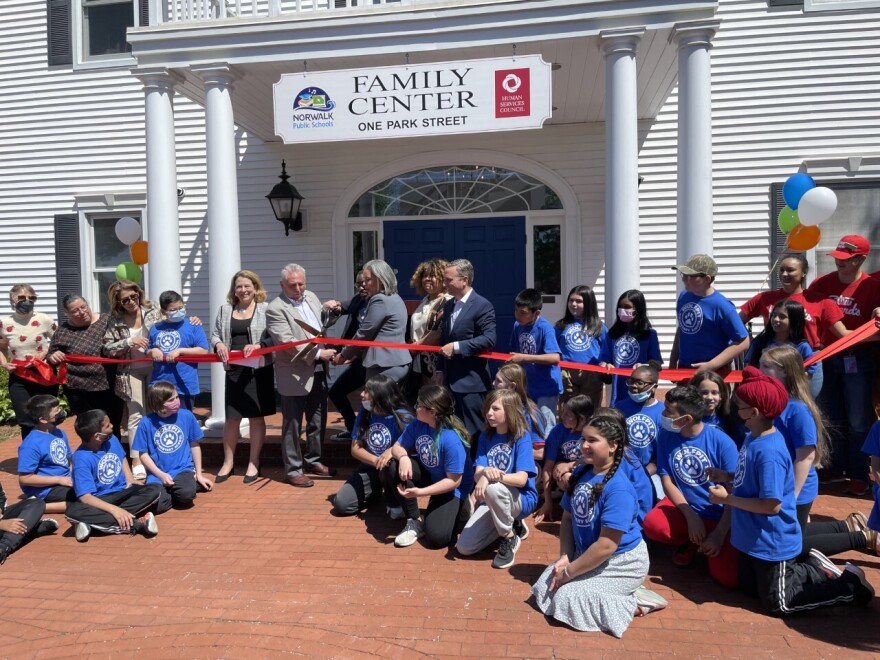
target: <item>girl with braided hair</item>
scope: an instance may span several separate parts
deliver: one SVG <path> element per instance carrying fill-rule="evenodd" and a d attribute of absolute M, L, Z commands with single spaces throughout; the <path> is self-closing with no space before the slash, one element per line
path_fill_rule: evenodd
<path fill-rule="evenodd" d="M 546 615 L 581 631 L 606 631 L 620 638 L 634 617 L 665 607 L 666 603 L 660 596 L 640 587 L 649 569 L 648 551 L 641 535 L 636 492 L 624 471 L 618 469 L 623 461 L 627 443 L 625 419 L 617 410 L 601 407 L 583 428 L 581 448 L 585 465 L 579 466 L 572 475 L 562 503 L 564 512 L 560 530 L 560 558 L 547 568 L 532 588 L 538 608 Z"/>

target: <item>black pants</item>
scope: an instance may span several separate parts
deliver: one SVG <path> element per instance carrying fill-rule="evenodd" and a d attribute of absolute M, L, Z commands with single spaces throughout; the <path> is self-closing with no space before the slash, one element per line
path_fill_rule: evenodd
<path fill-rule="evenodd" d="M 47 503 L 55 503 L 65 501 L 69 503 L 77 501 L 77 497 L 73 488 L 64 486 L 53 486 L 43 499 Z"/>
<path fill-rule="evenodd" d="M 26 403 L 31 397 L 39 394 L 58 395 L 58 386 L 44 386 L 27 380 L 10 373 L 8 388 L 10 398 L 17 422 L 21 430 L 23 440 L 35 426 L 35 422 L 30 417 L 25 409 Z"/>
<path fill-rule="evenodd" d="M 155 483 L 145 485 L 134 485 L 119 491 L 98 498 L 119 507 L 136 517 L 145 513 L 158 502 L 161 492 L 161 487 Z M 128 531 L 119 527 L 115 517 L 109 513 L 85 504 L 78 500 L 68 505 L 65 517 L 74 524 L 82 522 L 99 531 L 112 534 L 135 534 L 134 525 Z"/>
<path fill-rule="evenodd" d="M 340 516 L 354 515 L 365 508 L 371 499 L 381 491 L 384 495 L 384 502 L 387 507 L 395 507 L 399 506 L 396 493 L 396 482 L 392 484 L 386 480 L 386 473 L 377 471 L 374 467 L 361 463 L 337 493 L 333 500 L 334 512 Z"/>
<path fill-rule="evenodd" d="M 366 380 L 366 370 L 359 359 L 353 362 L 336 368 L 332 384 L 329 389 L 328 396 L 337 411 L 343 418 L 347 430 L 352 434 L 356 416 L 348 398 L 351 393 L 363 387 Z"/>
<path fill-rule="evenodd" d="M 837 604 L 852 604 L 854 600 L 854 590 L 851 583 L 841 578 L 830 579 L 812 558 L 804 560 L 798 559 L 775 562 L 763 560 L 741 553 L 739 567 L 739 585 L 744 592 L 757 596 L 766 610 L 772 614 L 782 616 Z"/>
<path fill-rule="evenodd" d="M 196 484 L 195 473 L 191 471 L 184 471 L 177 474 L 174 478 L 174 484 L 171 486 L 160 486 L 161 490 L 156 510 L 157 515 L 163 513 L 173 508 L 184 509 L 192 507 L 196 496 Z"/>
<path fill-rule="evenodd" d="M 8 520 L 18 518 L 22 519 L 27 529 L 24 534 L 0 531 L 0 544 L 7 546 L 11 554 L 15 551 L 27 540 L 33 537 L 45 510 L 45 502 L 39 498 L 31 497 L 9 507 L 3 512 L 3 518 Z"/>
<path fill-rule="evenodd" d="M 844 521 L 814 522 L 807 522 L 812 503 L 797 506 L 797 517 L 802 530 L 803 540 L 803 550 L 802 557 L 809 553 L 809 549 L 815 549 L 827 556 L 832 556 L 855 549 L 864 549 L 867 545 L 867 540 L 864 534 L 860 532 L 850 532 Z"/>
<path fill-rule="evenodd" d="M 430 497 L 424 520 L 426 544 L 430 547 L 437 548 L 449 546 L 453 539 L 456 524 L 461 510 L 462 500 L 455 495 L 453 490 L 449 492 Z M 412 481 L 416 487 L 427 487 L 433 483 L 430 474 L 424 470 L 418 460 L 411 460 L 413 476 Z M 407 519 L 417 520 L 420 516 L 417 498 L 405 498 L 395 492 L 400 506 L 404 509 Z M 393 458 L 386 468 L 386 479 L 389 484 L 397 484 L 401 483 L 399 476 L 399 462 Z"/>
<path fill-rule="evenodd" d="M 121 423 L 125 408 L 125 402 L 121 399 L 110 389 L 99 391 L 90 391 L 65 387 L 65 393 L 73 415 L 78 415 L 89 410 L 100 409 L 107 413 L 113 428 L 113 432 L 116 437 L 121 439 Z"/>

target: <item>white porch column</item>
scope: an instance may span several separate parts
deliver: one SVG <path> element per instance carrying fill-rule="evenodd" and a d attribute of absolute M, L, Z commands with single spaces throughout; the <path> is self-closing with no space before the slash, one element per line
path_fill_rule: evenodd
<path fill-rule="evenodd" d="M 147 267 L 149 278 L 146 289 L 151 299 L 157 300 L 161 292 L 171 289 L 180 292 L 182 287 L 179 232 L 175 136 L 173 105 L 174 85 L 183 79 L 177 74 L 164 69 L 146 71 L 139 71 L 135 74 L 143 82 L 145 95 L 147 207 L 146 221 L 150 244 L 150 260 Z"/>
<path fill-rule="evenodd" d="M 683 263 L 693 254 L 713 254 L 712 150 L 710 48 L 712 39 L 720 23 L 715 21 L 676 24 L 672 36 L 678 46 L 678 144 L 677 169 L 677 263 Z"/>
<path fill-rule="evenodd" d="M 625 290 L 638 287 L 640 283 L 638 249 L 639 223 L 638 190 L 638 133 L 636 51 L 639 41 L 645 30 L 641 28 L 601 31 L 600 36 L 606 65 L 605 114 L 606 142 L 605 193 L 605 319 L 610 323 L 615 319 L 617 298 Z"/>
<path fill-rule="evenodd" d="M 221 305 L 225 303 L 231 278 L 241 267 L 237 175 L 238 162 L 232 101 L 232 88 L 237 75 L 228 65 L 219 64 L 193 67 L 193 71 L 201 75 L 205 88 L 206 135 L 209 292 L 210 315 L 205 325 L 210 328 Z M 225 375 L 221 363 L 211 364 L 212 415 L 205 428 L 222 428 L 225 415 Z"/>

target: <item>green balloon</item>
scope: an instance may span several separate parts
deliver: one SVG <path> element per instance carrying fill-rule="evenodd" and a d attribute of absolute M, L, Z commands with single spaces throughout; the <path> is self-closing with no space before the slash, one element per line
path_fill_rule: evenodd
<path fill-rule="evenodd" d="M 116 270 L 116 276 L 117 280 L 129 280 L 138 283 L 141 281 L 142 276 L 142 272 L 139 266 L 133 262 L 129 261 L 119 265 Z"/>
<path fill-rule="evenodd" d="M 785 206 L 778 216 L 778 225 L 780 230 L 786 235 L 790 233 L 794 228 L 800 224 L 797 211 Z"/>

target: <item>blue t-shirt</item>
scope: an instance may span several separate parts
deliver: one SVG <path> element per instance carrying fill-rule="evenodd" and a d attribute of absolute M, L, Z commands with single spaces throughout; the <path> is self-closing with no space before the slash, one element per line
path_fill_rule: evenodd
<path fill-rule="evenodd" d="M 419 420 L 415 420 L 405 428 L 398 441 L 401 447 L 418 460 L 420 464 L 429 474 L 433 483 L 437 483 L 449 474 L 462 474 L 460 485 L 453 491 L 456 497 L 463 499 L 469 495 L 473 487 L 473 477 L 474 469 L 469 453 L 456 432 L 450 429 L 445 429 L 440 432 L 438 440 L 435 445 L 436 430 Z"/>
<path fill-rule="evenodd" d="M 880 457 L 880 421 L 873 424 L 860 451 L 869 456 L 876 457 Z M 880 531 L 880 486 L 875 481 L 872 486 L 872 491 L 874 499 L 874 504 L 868 520 L 868 525 L 870 529 Z"/>
<path fill-rule="evenodd" d="M 628 443 L 630 449 L 637 457 L 643 467 L 649 463 L 656 463 L 656 440 L 660 427 L 659 419 L 665 407 L 658 400 L 649 406 L 644 406 L 633 401 L 627 396 L 626 401 L 620 400 L 615 406 L 626 418 Z"/>
<path fill-rule="evenodd" d="M 204 435 L 194 415 L 188 410 L 182 408 L 175 414 L 164 418 L 155 413 L 151 413 L 143 417 L 138 426 L 131 449 L 149 455 L 159 469 L 175 478 L 181 472 L 195 470 L 192 455 L 191 445 L 198 443 Z M 146 483 L 162 484 L 158 477 L 150 473 Z"/>
<path fill-rule="evenodd" d="M 378 457 L 393 445 L 401 435 L 401 430 L 396 418 L 393 414 L 389 415 L 379 415 L 374 412 L 370 412 L 369 425 L 364 435 L 360 431 L 362 420 L 367 411 L 362 407 L 359 411 L 354 425 L 354 429 L 358 439 L 364 442 L 365 448 L 372 455 Z M 406 410 L 397 412 L 404 424 L 408 424 L 411 420 L 411 416 Z"/>
<path fill-rule="evenodd" d="M 55 427 L 52 433 L 34 429 L 23 439 L 18 451 L 18 474 L 32 474 L 42 476 L 48 476 L 67 477 L 71 476 L 70 465 L 71 451 L 68 439 L 64 431 Z M 41 499 L 45 498 L 53 486 L 40 487 L 30 486 L 22 486 L 22 492 L 28 496 L 35 496 Z"/>
<path fill-rule="evenodd" d="M 793 342 L 782 342 L 771 340 L 766 345 L 763 350 L 765 351 L 770 348 L 778 346 L 790 346 L 796 348 L 803 359 L 805 361 L 813 355 L 813 350 L 806 341 L 802 341 L 796 344 Z M 744 360 L 745 364 L 750 364 L 757 345 L 754 341 L 749 347 L 746 353 Z M 815 372 L 818 365 L 814 364 L 805 368 L 805 372 L 812 377 Z"/>
<path fill-rule="evenodd" d="M 662 356 L 660 350 L 658 336 L 656 330 L 650 328 L 644 338 L 638 339 L 627 333 L 615 339 L 609 336 L 604 340 L 599 357 L 599 361 L 620 368 L 632 367 L 636 364 L 645 364 L 652 360 L 662 364 Z M 625 376 L 614 375 L 612 379 L 612 386 L 610 406 L 615 407 L 618 402 L 629 400 Z"/>
<path fill-rule="evenodd" d="M 789 560 L 800 554 L 802 547 L 802 535 L 797 519 L 794 492 L 794 473 L 791 459 L 783 437 L 777 430 L 768 435 L 757 438 L 747 435 L 738 458 L 733 485 L 733 493 L 736 497 L 774 499 L 781 502 L 781 509 L 777 515 L 768 515 L 752 513 L 731 506 L 731 544 L 740 551 L 756 558 L 772 562 Z"/>
<path fill-rule="evenodd" d="M 739 316 L 733 303 L 717 291 L 704 297 L 697 296 L 685 290 L 679 297 L 677 303 L 677 314 L 679 333 L 679 366 L 684 367 L 712 360 L 732 343 L 740 342 L 748 336 L 744 325 Z"/>
<path fill-rule="evenodd" d="M 737 464 L 737 450 L 733 440 L 718 428 L 704 424 L 702 431 L 696 437 L 686 438 L 679 434 L 662 430 L 658 433 L 657 444 L 657 474 L 669 476 L 682 493 L 689 505 L 701 518 L 709 520 L 720 520 L 724 506 L 710 503 L 708 487 L 710 483 L 705 473 L 707 468 L 712 467 L 719 468 L 728 472 L 733 472 Z"/>
<path fill-rule="evenodd" d="M 568 429 L 560 422 L 551 430 L 546 440 L 544 456 L 545 460 L 557 462 L 566 462 L 579 461 L 582 457 L 581 447 L 582 439 L 582 433 Z"/>
<path fill-rule="evenodd" d="M 475 466 L 492 467 L 508 474 L 519 472 L 526 472 L 528 476 L 526 485 L 519 488 L 522 510 L 518 518 L 523 519 L 532 513 L 536 508 L 538 496 L 535 484 L 535 477 L 537 473 L 537 468 L 533 457 L 531 437 L 527 434 L 519 438 L 511 445 L 507 434 L 494 434 L 490 437 L 484 432 L 479 436 Z"/>
<path fill-rule="evenodd" d="M 522 410 L 527 426 L 528 431 L 532 438 L 533 447 L 539 448 L 545 446 L 545 440 L 548 430 L 545 429 L 546 421 L 539 411 L 533 416 L 524 405 Z"/>
<path fill-rule="evenodd" d="M 566 493 L 562 500 L 562 508 L 570 513 L 577 557 L 581 555 L 600 537 L 603 526 L 624 533 L 614 554 L 618 554 L 634 549 L 642 540 L 642 530 L 637 518 L 639 514 L 636 493 L 627 475 L 618 470 L 605 485 L 601 493 L 594 504 L 590 507 L 590 495 L 594 486 L 602 482 L 606 475 L 595 475 L 591 467 L 584 470 L 579 469 L 577 474 L 572 476 L 577 478 L 577 483 L 571 496 Z"/>
<path fill-rule="evenodd" d="M 599 356 L 607 336 L 607 328 L 603 322 L 600 335 L 596 337 L 585 332 L 583 324 L 579 321 L 566 325 L 563 329 L 555 328 L 557 342 L 561 350 L 562 360 L 576 363 L 597 365 L 600 361 Z"/>
<path fill-rule="evenodd" d="M 800 400 L 790 399 L 785 409 L 774 421 L 774 426 L 782 435 L 789 451 L 792 462 L 796 461 L 796 450 L 801 447 L 806 446 L 816 447 L 818 439 L 816 425 L 807 405 Z M 796 505 L 812 503 L 818 495 L 818 476 L 814 465 L 811 465 L 807 478 L 797 498 Z"/>
<path fill-rule="evenodd" d="M 532 325 L 524 325 L 514 322 L 513 331 L 510 342 L 510 351 L 530 355 L 561 354 L 552 325 L 540 315 Z M 525 370 L 528 393 L 530 398 L 535 399 L 545 396 L 555 396 L 562 392 L 561 370 L 557 365 L 544 365 L 525 362 L 519 365 Z"/>
<path fill-rule="evenodd" d="M 644 466 L 639 463 L 639 459 L 628 449 L 618 469 L 626 474 L 633 486 L 638 498 L 638 521 L 640 526 L 643 526 L 645 518 L 653 507 L 655 503 L 655 494 L 654 487 L 648 474 Z"/>
<path fill-rule="evenodd" d="M 123 466 L 126 459 L 124 450 L 116 437 L 112 436 L 103 442 L 99 450 L 93 451 L 81 446 L 73 453 L 73 469 L 74 489 L 77 497 L 89 494 L 100 497 L 120 491 L 126 488 L 127 484 Z"/>
<path fill-rule="evenodd" d="M 156 324 L 150 329 L 149 348 L 159 348 L 164 355 L 181 348 L 193 348 L 197 347 L 209 349 L 204 330 L 200 327 L 193 325 L 188 319 L 175 323 L 163 321 Z M 186 395 L 194 395 L 199 393 L 198 372 L 198 365 L 194 363 L 176 362 L 171 363 L 161 362 L 154 362 L 150 384 L 162 380 L 170 382 L 175 385 L 178 393 Z"/>

